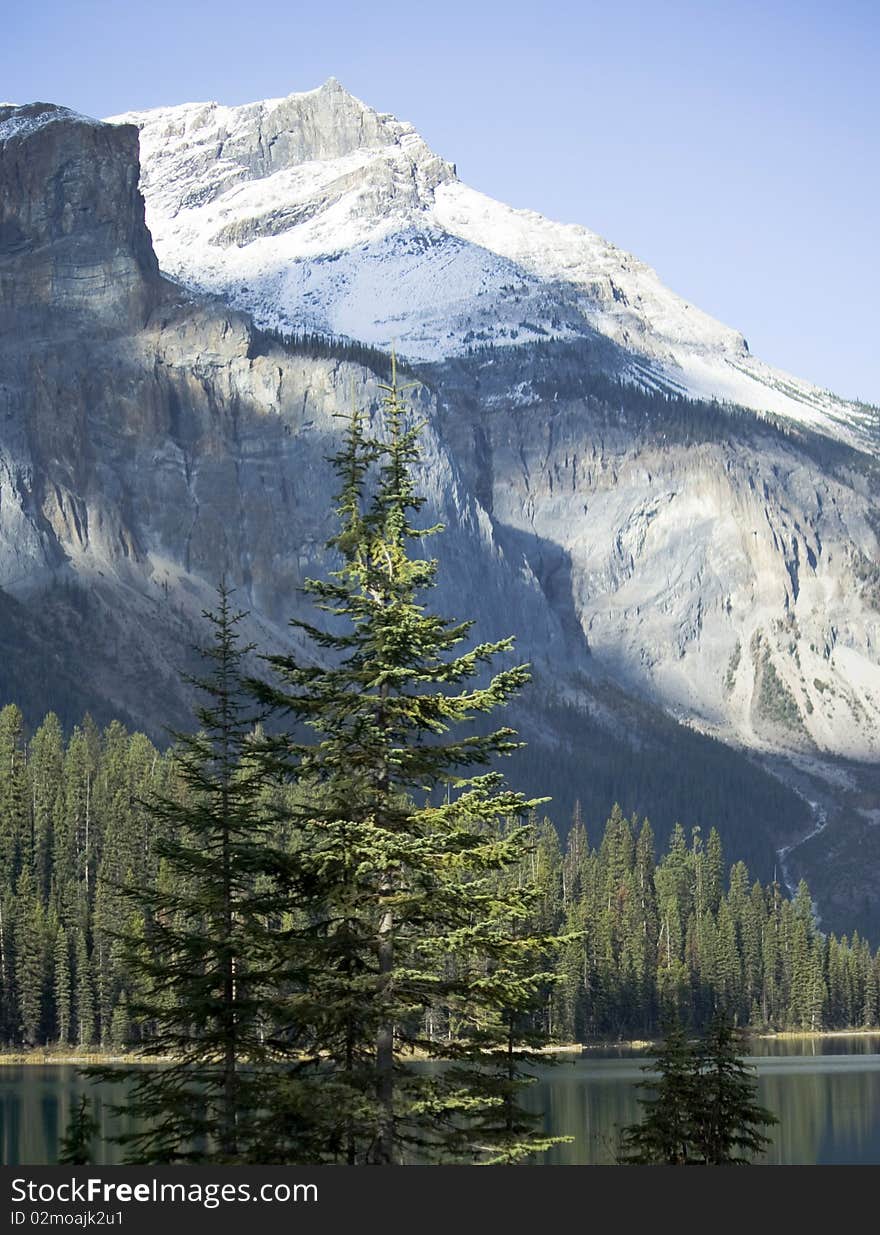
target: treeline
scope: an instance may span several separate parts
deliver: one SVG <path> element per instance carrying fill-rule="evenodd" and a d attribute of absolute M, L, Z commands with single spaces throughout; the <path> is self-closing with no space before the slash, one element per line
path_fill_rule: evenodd
<path fill-rule="evenodd" d="M 564 854 L 554 828 L 545 820 L 535 854 L 544 891 L 541 928 L 563 938 L 555 959 L 556 984 L 547 992 L 546 1025 L 557 1039 L 580 1041 L 593 1037 L 655 1035 L 671 1009 L 683 1025 L 702 1030 L 719 1013 L 738 1026 L 815 1031 L 880 1025 L 880 958 L 856 932 L 850 938 L 824 934 L 817 928 L 809 890 L 803 881 L 793 899 L 786 897 L 778 883 L 753 882 L 743 861 L 726 869 L 719 834 L 713 828 L 706 842 L 696 828 L 689 839 L 678 825 L 663 856 L 656 861 L 651 823 L 627 818 L 615 807 L 597 848 L 590 848 L 583 820 L 575 818 Z"/>
<path fill-rule="evenodd" d="M 289 354 L 315 358 L 326 358 L 340 360 L 365 367 L 387 381 L 391 376 L 391 358 L 390 353 L 372 345 L 345 338 L 318 332 L 300 331 L 284 331 L 278 328 L 261 328 L 251 325 L 248 357 L 253 358 L 266 354 L 272 346 L 280 347 Z M 410 371 L 403 362 L 397 362 L 398 373 L 404 374 Z"/>
<path fill-rule="evenodd" d="M 632 358 L 605 338 L 591 337 L 500 345 L 485 343 L 472 346 L 465 355 L 418 368 L 428 383 L 442 386 L 445 403 L 469 395 L 477 408 L 487 391 L 501 397 L 495 407 L 502 406 L 505 393 L 518 387 L 529 390 L 537 402 L 550 406 L 559 398 L 584 399 L 597 432 L 614 430 L 644 441 L 683 445 L 747 441 L 757 444 L 768 437 L 803 453 L 827 471 L 842 467 L 877 476 L 877 466 L 871 455 L 784 416 L 717 400 L 692 397 L 674 383 L 645 368 L 633 376 Z"/>
<path fill-rule="evenodd" d="M 541 1027 L 558 1040 L 579 1041 L 598 1036 L 642 1036 L 658 1032 L 663 1004 L 674 1003 L 684 1023 L 701 1028 L 720 1009 L 741 1025 L 815 1030 L 880 1024 L 880 959 L 862 939 L 821 934 L 804 884 L 793 901 L 775 884 L 752 882 L 742 861 L 726 870 L 717 831 L 704 842 L 697 828 L 689 838 L 676 826 L 665 854 L 656 858 L 651 827 L 614 809 L 598 845 L 592 848 L 578 812 L 564 852 L 551 822 L 535 823 L 535 842 L 527 859 L 542 889 L 534 929 L 549 940 L 545 967 L 557 980 L 548 984 Z M 53 713 L 26 742 L 19 708 L 7 705 L 0 713 L 0 1040 L 8 1046 L 56 1045 L 112 1049 L 138 1045 L 140 1029 L 130 1021 L 129 1004 L 135 993 L 118 938 L 138 929 L 125 887 L 156 886 L 168 877 L 156 855 L 163 818 L 145 806 L 154 795 L 184 795 L 174 756 L 115 721 L 101 732 L 88 717 L 67 738 Z"/>

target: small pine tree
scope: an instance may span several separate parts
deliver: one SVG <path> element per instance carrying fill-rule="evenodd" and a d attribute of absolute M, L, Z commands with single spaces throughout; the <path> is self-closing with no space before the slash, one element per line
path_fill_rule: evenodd
<path fill-rule="evenodd" d="M 705 1165 L 746 1165 L 772 1143 L 761 1129 L 778 1124 L 777 1117 L 755 1101 L 756 1084 L 753 1073 L 741 1056 L 745 1048 L 743 1037 L 722 1018 L 717 1018 L 703 1038 L 697 1058 L 698 1080 L 694 1093 L 695 1147 Z"/>
<path fill-rule="evenodd" d="M 93 1162 L 92 1149 L 94 1139 L 99 1131 L 99 1124 L 90 1110 L 87 1096 L 83 1094 L 70 1117 L 65 1134 L 60 1144 L 58 1162 L 63 1165 L 85 1165 Z"/>
<path fill-rule="evenodd" d="M 680 1024 L 671 1025 L 656 1058 L 645 1070 L 658 1072 L 659 1076 L 639 1085 L 652 1096 L 640 1099 L 643 1110 L 643 1120 L 623 1129 L 618 1160 L 623 1164 L 654 1165 L 747 1165 L 771 1143 L 762 1130 L 779 1122 L 773 1114 L 755 1101 L 755 1080 L 741 1057 L 743 1039 L 719 1016 L 697 1044 L 689 1043 Z"/>
<path fill-rule="evenodd" d="M 246 615 L 232 612 L 228 587 L 220 586 L 217 612 L 204 612 L 213 638 L 200 652 L 208 668 L 203 676 L 187 678 L 204 700 L 196 709 L 199 732 L 176 734 L 177 795 L 155 795 L 145 805 L 161 836 L 155 846 L 160 865 L 156 882 L 145 886 L 127 883 L 117 888 L 136 909 L 129 928 L 117 938 L 123 949 L 123 967 L 134 983 L 127 1013 L 124 1002 L 117 1007 L 110 1033 L 117 1039 L 128 1034 L 127 1016 L 142 1026 L 141 1052 L 173 1061 L 155 1069 L 96 1068 L 89 1074 L 131 1083 L 125 1110 L 138 1116 L 139 1128 L 120 1137 L 130 1163 L 193 1162 L 267 1162 L 266 1112 L 274 1088 L 284 1089 L 267 1065 L 282 1057 L 281 1045 L 271 1032 L 273 989 L 281 986 L 281 975 L 273 971 L 262 942 L 265 895 L 257 892 L 271 816 L 261 801 L 262 775 L 249 759 L 248 748 L 256 722 L 252 705 L 241 692 L 241 663 L 251 648 L 242 644 L 236 628 Z M 274 1153 L 284 1153 L 281 1123 L 276 1121 Z"/>
<path fill-rule="evenodd" d="M 642 1121 L 623 1128 L 621 1149 L 618 1158 L 622 1164 L 639 1165 L 688 1165 L 694 1163 L 696 1130 L 694 1115 L 697 1103 L 697 1066 L 695 1053 L 680 1024 L 670 1024 L 654 1060 L 642 1070 L 657 1075 L 639 1083 L 639 1088 L 650 1096 L 639 1098 L 643 1112 Z"/>

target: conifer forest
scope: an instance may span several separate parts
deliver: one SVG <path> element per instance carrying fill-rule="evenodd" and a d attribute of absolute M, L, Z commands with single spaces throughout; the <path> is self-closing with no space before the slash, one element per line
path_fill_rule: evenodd
<path fill-rule="evenodd" d="M 742 862 L 727 865 L 716 832 L 705 838 L 677 827 L 665 852 L 656 854 L 650 821 L 626 817 L 617 809 L 590 829 L 576 813 L 564 843 L 548 817 L 531 814 L 529 851 L 520 862 L 541 893 L 533 911 L 534 928 L 552 938 L 543 964 L 554 973 L 534 1019 L 560 1043 L 604 1036 L 645 1037 L 657 1033 L 662 1000 L 671 998 L 688 1024 L 701 1027 L 719 1004 L 741 1025 L 777 1029 L 835 1029 L 876 1026 L 880 1017 L 880 956 L 858 937 L 824 935 L 816 925 L 806 884 L 792 901 L 778 885 L 755 882 Z M 186 794 L 172 748 L 162 752 L 141 734 L 130 734 L 116 721 L 100 732 L 88 717 L 66 737 L 52 713 L 26 742 L 18 707 L 9 704 L 0 713 L 2 820 L 2 1035 L 6 1046 L 136 1047 L 143 1033 L 127 1012 L 137 989 L 115 939 L 131 918 L 124 887 L 162 884 L 159 844 L 172 824 L 158 819 L 144 806 L 152 794 L 171 794 L 183 804 Z"/>

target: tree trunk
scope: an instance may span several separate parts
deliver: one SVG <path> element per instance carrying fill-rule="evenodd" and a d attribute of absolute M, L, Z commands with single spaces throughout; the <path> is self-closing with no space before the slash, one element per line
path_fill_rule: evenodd
<path fill-rule="evenodd" d="M 394 1119 L 394 1063 L 393 1024 L 390 1019 L 383 1019 L 378 1028 L 376 1041 L 377 1093 L 379 1105 L 379 1127 L 375 1153 L 375 1165 L 393 1165 L 395 1136 Z M 390 986 L 394 960 L 393 931 L 394 927 L 393 912 L 389 907 L 382 912 L 378 934 L 379 1000 L 385 999 Z M 385 879 L 379 894 L 386 896 L 391 892 L 390 880 Z"/>
<path fill-rule="evenodd" d="M 393 1021 L 388 1013 L 384 1013 L 376 1033 L 376 1091 L 379 1108 L 378 1130 L 374 1156 L 374 1165 L 394 1165 L 395 1128 L 394 1113 L 394 1030 Z M 394 915 L 387 901 L 393 890 L 393 876 L 387 871 L 382 875 L 379 887 L 380 918 L 377 936 L 377 955 L 379 979 L 377 992 L 380 1006 L 388 1000 L 394 966 Z M 383 756 L 378 770 L 377 795 L 380 812 L 387 802 L 390 790 L 390 780 L 387 759 Z M 388 692 L 387 684 L 383 683 L 380 689 L 380 705 L 377 711 L 377 719 L 381 730 L 385 730 L 387 724 L 384 707 Z"/>

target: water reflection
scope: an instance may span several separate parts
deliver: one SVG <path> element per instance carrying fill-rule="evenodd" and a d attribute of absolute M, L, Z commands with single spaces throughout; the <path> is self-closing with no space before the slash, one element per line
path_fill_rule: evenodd
<path fill-rule="evenodd" d="M 124 1103 L 124 1086 L 101 1083 L 93 1085 L 78 1075 L 77 1068 L 67 1065 L 0 1066 L 0 1162 L 5 1165 L 56 1163 L 58 1154 L 58 1146 L 71 1114 L 83 1093 L 90 1094 L 100 1129 L 100 1145 L 96 1139 L 96 1160 L 99 1165 L 119 1164 L 122 1152 L 107 1139 L 111 1134 L 131 1130 L 132 1120 L 112 1114 L 111 1106 Z"/>
<path fill-rule="evenodd" d="M 880 1164 L 880 1037 L 755 1042 L 760 1101 L 778 1115 L 781 1124 L 772 1131 L 773 1143 L 763 1160 L 776 1164 Z M 552 1068 L 541 1069 L 527 1099 L 532 1109 L 543 1111 L 547 1133 L 573 1135 L 574 1143 L 555 1148 L 542 1160 L 549 1165 L 608 1164 L 615 1160 L 619 1128 L 638 1119 L 637 1086 L 644 1053 L 615 1048 L 565 1060 Z M 114 1132 L 132 1130 L 131 1119 L 111 1113 L 111 1105 L 124 1105 L 125 1085 L 89 1084 L 70 1066 L 0 1066 L 0 1160 L 5 1166 L 57 1162 L 58 1141 L 82 1092 L 91 1093 L 102 1136 L 97 1156 L 98 1165 L 111 1165 L 121 1161 L 120 1150 L 106 1139 Z"/>

